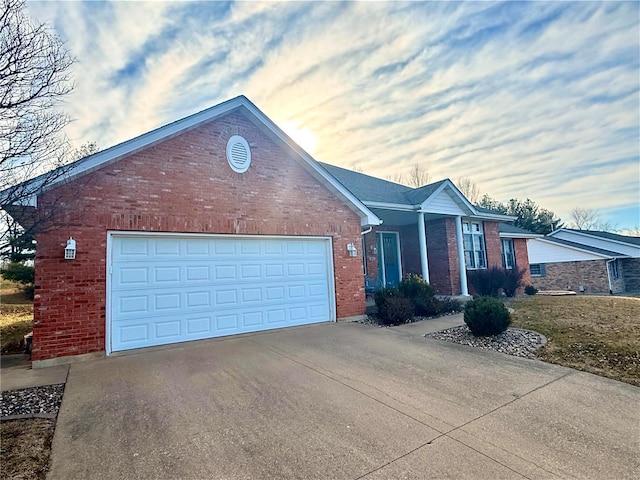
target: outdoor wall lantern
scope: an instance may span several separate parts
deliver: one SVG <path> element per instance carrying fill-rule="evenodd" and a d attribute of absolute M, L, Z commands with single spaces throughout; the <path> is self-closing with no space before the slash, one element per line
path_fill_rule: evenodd
<path fill-rule="evenodd" d="M 371 252 L 373 255 L 377 255 L 377 249 L 376 245 L 371 245 L 370 248 Z"/>
<path fill-rule="evenodd" d="M 68 260 L 75 259 L 76 255 L 76 242 L 71 236 L 67 241 L 67 242 L 64 253 L 65 253 L 64 259 Z"/>
<path fill-rule="evenodd" d="M 357 255 L 357 249 L 353 243 L 349 243 L 347 246 L 347 249 L 351 257 L 356 257 Z"/>

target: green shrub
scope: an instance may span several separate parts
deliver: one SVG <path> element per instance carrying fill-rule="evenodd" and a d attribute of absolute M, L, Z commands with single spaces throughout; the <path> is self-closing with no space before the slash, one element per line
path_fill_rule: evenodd
<path fill-rule="evenodd" d="M 23 263 L 13 262 L 8 265 L 6 269 L 0 270 L 0 274 L 2 275 L 4 279 L 14 281 L 19 283 L 23 285 L 33 284 L 35 280 L 35 271 L 34 267 L 24 265 Z"/>
<path fill-rule="evenodd" d="M 474 336 L 490 336 L 497 335 L 503 332 L 507 329 L 511 322 L 510 314 L 504 304 L 500 300 L 487 296 L 477 298 L 466 303 L 464 313 L 464 320 Z"/>
<path fill-rule="evenodd" d="M 403 278 L 398 287 L 399 291 L 404 298 L 413 299 L 429 297 L 434 297 L 434 290 L 423 278 L 415 274 L 409 274 Z"/>
<path fill-rule="evenodd" d="M 462 302 L 456 299 L 449 297 L 445 297 L 438 300 L 440 307 L 440 313 L 454 313 L 463 311 L 463 306 Z"/>
<path fill-rule="evenodd" d="M 398 288 L 401 296 L 411 301 L 414 309 L 414 314 L 418 316 L 431 316 L 436 315 L 441 312 L 441 306 L 435 297 L 433 288 L 421 277 L 415 274 L 411 274 L 404 277 Z"/>
<path fill-rule="evenodd" d="M 409 322 L 414 317 L 414 306 L 410 300 L 402 297 L 388 297 L 384 303 L 383 309 L 378 308 L 378 313 L 381 323 L 387 325 L 397 325 Z"/>
<path fill-rule="evenodd" d="M 532 285 L 526 285 L 524 289 L 524 293 L 531 296 L 534 295 L 538 293 L 538 289 Z"/>

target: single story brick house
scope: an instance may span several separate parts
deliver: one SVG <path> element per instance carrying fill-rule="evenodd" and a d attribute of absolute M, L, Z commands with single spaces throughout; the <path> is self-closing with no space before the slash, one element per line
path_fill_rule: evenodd
<path fill-rule="evenodd" d="M 44 366 L 145 347 L 363 316 L 365 309 L 365 276 L 380 278 L 380 284 L 394 285 L 407 273 L 421 274 L 442 295 L 468 295 L 466 270 L 494 265 L 528 269 L 527 242 L 532 236 L 506 224 L 514 218 L 474 207 L 449 179 L 415 189 L 315 161 L 243 95 L 70 164 L 54 181 L 43 184 L 43 176 L 15 187 L 32 192 L 27 204 L 2 206 L 14 216 L 38 220 L 32 358 L 34 366 Z"/>
<path fill-rule="evenodd" d="M 581 293 L 611 294 L 640 293 L 640 238 L 607 232 L 561 228 L 541 238 L 531 239 L 528 248 L 532 285 L 541 290 L 572 290 Z"/>

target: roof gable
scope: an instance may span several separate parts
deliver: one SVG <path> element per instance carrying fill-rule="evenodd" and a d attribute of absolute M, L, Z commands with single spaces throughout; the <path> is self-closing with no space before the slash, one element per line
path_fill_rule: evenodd
<path fill-rule="evenodd" d="M 449 179 L 444 179 L 432 192 L 424 191 L 429 194 L 422 203 L 420 208 L 431 213 L 445 214 L 462 216 L 473 215 L 478 213 L 464 196 L 453 184 Z"/>
<path fill-rule="evenodd" d="M 240 96 L 156 129 L 60 168 L 65 172 L 52 182 L 46 184 L 46 179 L 52 177 L 49 172 L 20 185 L 20 188 L 27 188 L 33 198 L 45 191 L 115 162 L 127 156 L 192 129 L 204 123 L 234 112 L 241 112 L 257 127 L 287 151 L 315 178 L 339 198 L 360 217 L 362 226 L 381 224 L 380 219 L 351 192 L 331 175 L 315 160 L 244 96 Z M 10 195 L 9 189 L 0 193 L 0 201 Z"/>

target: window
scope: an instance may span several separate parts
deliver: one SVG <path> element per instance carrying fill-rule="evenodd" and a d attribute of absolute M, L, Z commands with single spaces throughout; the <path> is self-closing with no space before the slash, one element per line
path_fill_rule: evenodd
<path fill-rule="evenodd" d="M 620 278 L 618 260 L 616 259 L 617 260 L 610 261 L 608 264 L 609 271 L 609 275 L 611 279 L 616 279 Z"/>
<path fill-rule="evenodd" d="M 484 237 L 481 223 L 463 222 L 463 237 L 465 261 L 466 267 L 469 269 L 477 269 L 486 268 L 486 255 Z"/>
<path fill-rule="evenodd" d="M 515 265 L 514 248 L 512 239 L 502 239 L 501 242 L 502 260 L 502 264 L 503 268 L 508 269 L 513 269 Z"/>
<path fill-rule="evenodd" d="M 530 264 L 530 272 L 531 276 L 535 276 L 542 277 L 546 276 L 545 265 L 543 264 Z"/>

